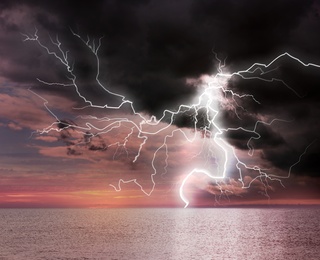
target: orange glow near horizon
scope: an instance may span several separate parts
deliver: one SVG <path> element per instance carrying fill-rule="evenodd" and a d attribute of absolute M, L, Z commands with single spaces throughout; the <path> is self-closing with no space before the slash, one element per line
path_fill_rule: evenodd
<path fill-rule="evenodd" d="M 69 208 L 108 208 L 131 207 L 183 207 L 183 203 L 180 202 L 178 196 L 172 193 L 162 194 L 160 199 L 160 191 L 152 196 L 149 197 L 142 194 L 136 190 L 128 190 L 121 193 L 115 191 L 101 190 L 82 190 L 84 191 L 44 192 L 23 192 L 1 193 L 0 196 L 0 208 Z M 198 203 L 194 203 L 191 207 L 218 207 L 259 206 L 304 205 L 320 205 L 320 199 L 309 199 L 293 199 L 249 200 L 242 201 L 232 200 L 228 202 L 222 201 L 221 204 L 213 204 L 213 200 L 203 200 Z"/>

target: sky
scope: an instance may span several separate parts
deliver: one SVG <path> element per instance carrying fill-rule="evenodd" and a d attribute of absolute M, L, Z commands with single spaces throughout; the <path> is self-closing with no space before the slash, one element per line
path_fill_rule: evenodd
<path fill-rule="evenodd" d="M 161 1 L 149 0 L 97 1 L 93 3 L 65 1 L 0 1 L 0 207 L 185 207 L 206 207 L 320 204 L 319 152 L 320 84 L 320 1 L 280 0 L 265 1 L 167 0 Z"/>

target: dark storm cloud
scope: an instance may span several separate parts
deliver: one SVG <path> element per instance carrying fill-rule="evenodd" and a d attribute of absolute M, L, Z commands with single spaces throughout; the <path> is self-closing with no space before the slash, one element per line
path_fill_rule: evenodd
<path fill-rule="evenodd" d="M 234 127 L 234 125 L 241 125 L 241 120 L 247 129 L 252 129 L 256 121 L 263 117 L 270 122 L 275 118 L 282 119 L 286 121 L 276 121 L 270 126 L 266 124 L 259 124 L 256 130 L 262 136 L 258 139 L 253 139 L 251 143 L 254 148 L 262 150 L 261 158 L 267 160 L 280 169 L 287 170 L 295 163 L 308 145 L 312 143 L 312 146 L 308 149 L 308 153 L 302 157 L 303 159 L 295 168 L 295 174 L 308 174 L 313 176 L 317 176 L 319 171 L 319 166 L 315 159 L 320 157 L 320 142 L 319 125 L 320 111 L 319 107 L 320 93 L 319 89 L 320 83 L 320 68 L 312 66 L 307 67 L 296 61 L 289 60 L 288 56 L 284 56 L 267 69 L 270 73 L 262 74 L 258 69 L 255 75 L 248 73 L 242 75 L 248 77 L 253 77 L 258 76 L 268 81 L 275 79 L 282 80 L 277 82 L 267 82 L 255 79 L 243 79 L 238 76 L 234 76 L 229 82 L 229 88 L 241 94 L 248 93 L 252 94 L 260 103 L 238 101 L 246 110 L 239 109 L 239 115 L 243 120 L 235 119 L 231 117 L 226 112 L 223 118 L 223 124 L 227 127 Z M 247 149 L 248 134 L 232 133 L 231 131 L 227 136 L 229 139 L 230 143 L 241 149 Z"/>
<path fill-rule="evenodd" d="M 67 74 L 64 68 L 46 54 L 33 42 L 22 42 L 23 38 L 20 33 L 33 33 L 36 25 L 44 42 L 49 44 L 48 32 L 53 38 L 58 34 L 65 50 L 69 48 L 71 60 L 75 62 L 75 71 L 78 76 L 77 83 L 81 92 L 97 104 L 118 105 L 122 100 L 110 97 L 95 83 L 96 69 L 95 58 L 83 44 L 71 34 L 69 27 L 86 38 L 88 34 L 93 40 L 103 36 L 100 52 L 101 70 L 100 78 L 106 87 L 133 100 L 136 108 L 152 114 L 161 115 L 164 108 L 175 108 L 183 102 L 188 103 L 196 93 L 196 87 L 186 84 L 186 79 L 198 77 L 202 74 L 211 74 L 215 72 L 215 64 L 213 49 L 222 58 L 227 57 L 227 68 L 231 70 L 246 68 L 256 61 L 265 62 L 284 51 L 289 51 L 309 61 L 317 62 L 320 58 L 319 40 L 319 4 L 315 1 L 307 0 L 253 1 L 249 0 L 241 1 L 232 0 L 222 1 L 203 0 L 159 1 L 97 1 L 93 3 L 64 1 L 0 1 L 0 22 L 2 47 L 0 54 L 2 62 L 0 76 L 20 84 L 37 85 L 49 91 L 55 91 L 72 99 L 76 97 L 62 88 L 48 88 L 38 83 L 35 78 L 39 77 L 44 80 L 65 82 Z M 246 110 L 236 109 L 241 119 L 237 118 L 234 112 L 226 109 L 221 113 L 224 126 L 234 127 L 239 126 L 252 129 L 257 119 L 262 118 L 270 119 L 278 117 L 294 122 L 285 124 L 258 127 L 262 139 L 251 141 L 255 148 L 263 150 L 263 157 L 281 169 L 289 166 L 303 150 L 306 145 L 318 137 L 319 119 L 320 114 L 318 110 L 320 77 L 318 69 L 305 68 L 300 64 L 284 59 L 273 65 L 278 70 L 264 75 L 265 79 L 281 78 L 302 97 L 298 97 L 294 92 L 280 82 L 272 83 L 254 80 L 244 80 L 234 75 L 228 87 L 240 93 L 253 94 L 260 104 L 246 98 L 244 102 L 238 101 Z M 230 132 L 227 136 L 232 144 L 241 149 L 247 149 L 246 143 L 250 135 L 243 132 L 236 133 Z M 191 111 L 175 118 L 175 124 L 180 127 L 194 124 Z M 207 122 L 199 122 L 198 128 L 205 126 Z M 314 166 L 314 155 L 309 162 Z M 289 159 L 281 159 L 287 154 Z"/>
<path fill-rule="evenodd" d="M 306 154 L 303 154 L 303 151 L 298 151 L 293 149 L 289 146 L 283 146 L 279 148 L 267 149 L 263 150 L 262 158 L 266 159 L 272 162 L 277 168 L 287 170 L 293 165 L 292 169 L 292 173 L 296 175 L 319 177 L 319 162 L 320 154 L 319 150 L 320 146 L 318 139 L 315 139 L 308 149 Z M 303 155 L 300 162 L 299 158 L 302 153 Z M 295 163 L 299 161 L 296 165 Z"/>
<path fill-rule="evenodd" d="M 264 125 L 260 125 L 256 130 L 256 134 L 242 130 L 232 131 L 226 132 L 226 136 L 230 144 L 240 149 L 247 150 L 251 147 L 255 149 L 265 149 L 269 147 L 277 147 L 286 143 L 282 136 L 278 133 L 274 132 L 271 128 Z"/>
<path fill-rule="evenodd" d="M 252 1 L 248 0 L 242 1 L 219 1 L 201 0 L 194 2 L 192 11 L 196 21 L 206 25 L 214 34 L 208 37 L 220 37 L 216 41 L 216 48 L 219 50 L 226 50 L 229 58 L 233 61 L 246 60 L 267 55 L 276 51 L 290 42 L 291 34 L 298 26 L 301 21 L 306 15 L 307 11 L 309 11 L 313 1 L 302 1 L 296 0 L 292 1 L 288 0 L 276 1 Z"/>
<path fill-rule="evenodd" d="M 260 104 L 253 102 L 246 102 L 246 107 L 250 106 L 258 113 L 276 113 L 272 111 L 272 107 L 278 109 L 284 105 L 294 105 L 297 103 L 314 103 L 319 101 L 320 93 L 319 89 L 320 79 L 319 74 L 320 68 L 313 66 L 306 66 L 297 61 L 293 60 L 287 55 L 280 58 L 266 69 L 261 66 L 254 67 L 255 73 L 242 73 L 243 77 L 251 78 L 248 80 L 244 79 L 239 76 L 233 76 L 227 85 L 239 94 L 250 93 L 260 102 Z M 259 70 L 261 69 L 268 73 L 263 73 Z M 253 79 L 256 77 L 263 79 L 263 80 Z M 288 113 L 292 112 L 294 115 L 295 111 L 286 111 Z"/>
<path fill-rule="evenodd" d="M 66 46 L 71 47 L 71 53 L 76 61 L 76 66 L 81 76 L 80 82 L 88 82 L 82 89 L 93 100 L 95 96 L 98 104 L 109 103 L 108 97 L 100 98 L 103 94 L 99 87 L 89 83 L 94 81 L 94 66 L 89 57 L 84 54 L 88 51 L 76 45 L 77 39 L 71 36 L 69 27 L 84 35 L 89 35 L 94 38 L 104 35 L 103 45 L 101 52 L 102 71 L 101 76 L 103 81 L 107 86 L 127 95 L 135 101 L 140 110 L 160 114 L 164 107 L 175 107 L 183 101 L 187 102 L 195 93 L 195 89 L 185 83 L 186 78 L 213 72 L 214 64 L 212 50 L 226 54 L 230 64 L 238 64 L 251 62 L 254 58 L 272 54 L 291 44 L 291 35 L 298 27 L 312 6 L 312 1 L 283 1 L 204 1 L 161 1 L 161 5 L 156 1 L 95 1 L 94 5 L 82 1 L 75 5 L 68 1 L 43 3 L 42 1 L 14 2 L 2 2 L 3 9 L 15 10 L 27 6 L 30 10 L 33 21 L 37 26 L 53 35 L 59 34 L 65 41 Z M 27 67 L 38 62 L 39 55 L 21 54 L 21 43 L 16 43 L 19 47 L 21 56 L 18 63 Z M 36 71 L 23 72 L 17 75 L 6 73 L 13 79 L 21 78 L 20 81 L 36 77 Z M 39 75 L 48 78 L 48 71 L 41 72 L 41 64 L 37 66 Z M 19 25 L 11 22 L 11 26 L 15 32 L 19 33 Z M 60 72 L 55 78 L 65 77 L 65 73 Z M 42 57 L 45 63 L 49 62 L 47 58 Z"/>

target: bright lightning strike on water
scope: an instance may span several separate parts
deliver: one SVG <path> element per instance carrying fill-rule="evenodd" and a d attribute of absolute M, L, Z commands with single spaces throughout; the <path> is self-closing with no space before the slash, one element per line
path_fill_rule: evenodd
<path fill-rule="evenodd" d="M 159 173 L 155 163 L 161 150 L 165 152 L 164 172 L 166 172 L 168 164 L 168 140 L 176 134 L 180 133 L 188 143 L 194 143 L 200 131 L 203 136 L 203 152 L 220 158 L 216 161 L 216 167 L 204 167 L 200 165 L 195 166 L 181 181 L 179 194 L 186 207 L 190 204 L 185 192 L 185 186 L 194 174 L 201 174 L 207 177 L 216 184 L 221 194 L 233 193 L 221 186 L 228 178 L 228 172 L 230 165 L 235 168 L 238 174 L 238 179 L 243 189 L 248 189 L 254 181 L 259 180 L 265 186 L 265 193 L 267 197 L 268 180 L 281 182 L 282 178 L 289 178 L 293 166 L 300 162 L 301 158 L 306 152 L 311 143 L 290 168 L 286 176 L 278 176 L 274 174 L 268 174 L 264 169 L 257 165 L 247 164 L 240 159 L 236 152 L 235 148 L 228 143 L 225 137 L 225 133 L 240 131 L 246 132 L 250 137 L 247 143 L 249 157 L 254 155 L 252 141 L 260 138 L 258 127 L 262 125 L 269 126 L 276 122 L 290 123 L 290 119 L 282 118 L 274 118 L 268 121 L 259 119 L 252 128 L 236 127 L 224 129 L 218 119 L 221 113 L 220 107 L 227 106 L 240 120 L 241 118 L 237 111 L 246 109 L 236 101 L 243 100 L 253 102 L 259 105 L 259 100 L 249 93 L 245 94 L 239 94 L 227 88 L 228 82 L 233 76 L 238 76 L 245 80 L 257 80 L 280 83 L 299 97 L 303 97 L 282 79 L 265 77 L 274 63 L 282 57 L 287 57 L 298 62 L 303 66 L 320 68 L 320 65 L 304 62 L 288 53 L 284 53 L 276 57 L 269 64 L 255 63 L 247 69 L 231 73 L 224 72 L 225 64 L 216 56 L 218 63 L 218 73 L 202 81 L 198 97 L 194 98 L 194 103 L 189 105 L 181 104 L 177 110 L 164 110 L 159 120 L 154 116 L 149 117 L 139 112 L 135 109 L 134 103 L 125 96 L 110 90 L 100 82 L 100 62 L 98 53 L 102 38 L 95 40 L 83 37 L 71 30 L 76 39 L 81 41 L 95 57 L 97 68 L 95 78 L 96 82 L 106 93 L 114 98 L 121 100 L 119 105 L 98 105 L 83 94 L 78 87 L 78 78 L 75 71 L 68 51 L 63 49 L 63 46 L 58 37 L 51 39 L 51 47 L 40 41 L 37 29 L 33 35 L 23 34 L 25 41 L 34 41 L 50 55 L 57 59 L 65 69 L 68 74 L 68 82 L 48 82 L 37 78 L 40 83 L 50 86 L 74 87 L 77 94 L 87 105 L 76 109 L 81 110 L 89 108 L 98 108 L 107 111 L 130 110 L 132 116 L 114 116 L 112 112 L 108 117 L 98 118 L 92 115 L 82 116 L 82 120 L 88 120 L 82 127 L 70 121 L 62 121 L 48 106 L 48 100 L 31 90 L 29 90 L 43 100 L 46 110 L 55 118 L 55 122 L 37 133 L 44 134 L 53 131 L 61 132 L 66 129 L 72 129 L 78 133 L 86 136 L 84 143 L 91 142 L 94 138 L 110 133 L 115 130 L 130 129 L 123 139 L 110 144 L 103 144 L 91 146 L 92 150 L 105 150 L 111 147 L 115 148 L 114 159 L 120 150 L 128 154 L 127 144 L 130 138 L 134 137 L 141 141 L 131 163 L 136 163 L 139 159 L 143 148 L 153 136 L 162 136 L 163 140 L 152 155 L 151 164 L 153 171 L 150 175 L 152 184 L 151 188 L 146 189 L 137 178 L 127 179 L 119 179 L 117 185 L 109 184 L 117 191 L 121 191 L 122 184 L 135 183 L 145 195 L 150 196 L 156 187 L 155 176 Z M 186 114 L 192 117 L 193 135 L 180 128 L 169 128 L 174 125 L 177 117 Z M 249 182 L 244 180 L 243 170 L 254 171 L 255 175 Z"/>

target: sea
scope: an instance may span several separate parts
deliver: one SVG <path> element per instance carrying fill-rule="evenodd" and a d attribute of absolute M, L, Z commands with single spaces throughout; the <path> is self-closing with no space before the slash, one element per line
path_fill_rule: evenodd
<path fill-rule="evenodd" d="M 109 260 L 124 259 L 152 260 L 163 259 L 193 259 L 197 260 L 204 259 L 261 259 L 320 260 L 320 208 L 310 207 L 286 208 L 207 208 L 173 209 L 168 208 L 126 209 L 0 209 L 0 259 L 21 259 L 25 260 L 50 259 L 105 259 Z"/>

